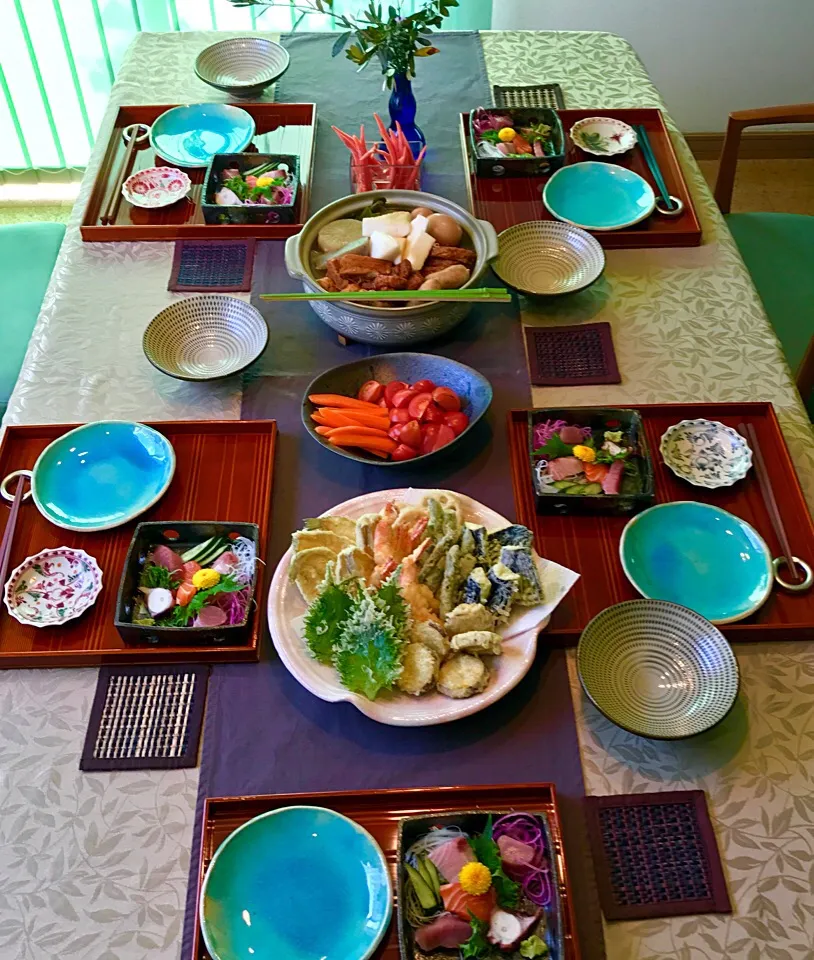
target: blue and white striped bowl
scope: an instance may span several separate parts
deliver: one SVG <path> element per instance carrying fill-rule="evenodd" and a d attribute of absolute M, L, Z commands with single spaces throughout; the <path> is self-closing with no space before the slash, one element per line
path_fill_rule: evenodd
<path fill-rule="evenodd" d="M 200 79 L 217 89 L 238 97 L 255 97 L 284 74 L 288 68 L 290 60 L 288 52 L 278 43 L 259 37 L 240 37 L 220 41 L 204 49 L 198 56 L 195 63 L 195 72 Z"/>

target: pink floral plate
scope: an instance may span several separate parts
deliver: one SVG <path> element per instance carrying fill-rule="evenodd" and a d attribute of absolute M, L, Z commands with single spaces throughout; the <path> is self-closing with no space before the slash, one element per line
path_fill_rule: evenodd
<path fill-rule="evenodd" d="M 171 204 L 186 196 L 191 187 L 191 180 L 187 174 L 175 167 L 153 167 L 133 173 L 122 185 L 122 193 L 125 199 L 133 205 L 142 208 L 160 208 Z"/>
<path fill-rule="evenodd" d="M 22 624 L 38 627 L 59 625 L 79 616 L 94 603 L 102 587 L 102 572 L 95 559 L 81 550 L 68 547 L 60 547 L 42 551 L 28 558 L 14 570 L 5 587 L 3 599 L 10 614 Z"/>

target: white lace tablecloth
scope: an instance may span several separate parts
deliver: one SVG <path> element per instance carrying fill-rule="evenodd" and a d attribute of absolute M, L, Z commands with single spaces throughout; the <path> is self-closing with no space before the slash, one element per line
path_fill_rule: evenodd
<path fill-rule="evenodd" d="M 170 960 L 179 954 L 198 771 L 79 774 L 78 764 L 96 679 L 96 670 L 0 671 L 0 957 L 15 960 Z M 704 958 L 806 960 L 814 955 L 814 728 L 810 703 L 814 687 L 814 645 L 789 643 L 738 648 L 743 690 L 733 723 L 693 742 L 668 744 L 634 738 L 608 723 L 585 701 L 569 661 L 587 791 L 609 793 L 699 787 L 706 789 L 735 909 L 733 917 L 707 916 L 607 925 L 606 936 L 609 960 L 700 960 Z M 236 383 L 196 386 L 165 378 L 150 366 L 141 351 L 141 336 L 152 315 L 178 296 L 167 292 L 173 244 L 82 244 L 77 226 L 118 105 L 226 99 L 196 79 L 192 67 L 197 52 L 224 33 L 140 34 L 126 56 L 5 422 L 56 422 L 111 417 L 150 419 L 238 418 L 241 400 Z M 540 324 L 609 319 L 624 382 L 618 386 L 535 390 L 535 402 L 549 405 L 707 400 L 771 400 L 775 405 L 810 504 L 814 504 L 814 447 L 811 430 L 785 362 L 740 258 L 682 137 L 674 138 L 706 235 L 702 248 L 609 252 L 604 280 L 587 295 L 524 308 L 525 323 Z M 624 40 L 604 33 L 486 33 L 482 36 L 490 83 L 561 82 L 570 107 L 664 106 L 635 53 Z"/>

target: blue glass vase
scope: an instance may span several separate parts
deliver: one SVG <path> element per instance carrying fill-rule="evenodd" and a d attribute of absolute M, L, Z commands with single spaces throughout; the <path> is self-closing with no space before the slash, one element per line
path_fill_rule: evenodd
<path fill-rule="evenodd" d="M 417 106 L 411 83 L 405 74 L 396 74 L 393 79 L 393 85 L 389 102 L 389 109 L 391 120 L 390 129 L 396 130 L 396 122 L 398 121 L 407 140 L 412 143 L 418 142 L 423 146 L 427 143 L 423 133 L 415 122 Z"/>

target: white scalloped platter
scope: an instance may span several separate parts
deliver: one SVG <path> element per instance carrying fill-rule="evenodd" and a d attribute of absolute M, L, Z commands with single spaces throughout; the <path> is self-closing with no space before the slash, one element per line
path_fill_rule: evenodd
<path fill-rule="evenodd" d="M 332 667 L 320 663 L 311 657 L 298 629 L 307 608 L 297 588 L 287 577 L 292 554 L 290 548 L 278 564 L 269 590 L 268 615 L 270 631 L 276 650 L 289 672 L 311 693 L 328 702 L 348 701 L 368 717 L 385 724 L 397 726 L 427 726 L 449 722 L 479 712 L 509 693 L 527 673 L 535 657 L 538 634 L 578 578 L 577 574 L 534 553 L 546 601 L 535 608 L 517 608 L 501 631 L 504 639 L 503 654 L 492 661 L 492 676 L 486 690 L 468 699 L 450 699 L 436 692 L 417 697 L 399 693 L 384 695 L 372 701 L 343 687 Z M 370 493 L 342 503 L 327 511 L 324 515 L 341 515 L 354 520 L 368 513 L 381 511 L 388 502 L 419 503 L 424 496 L 442 491 L 412 488 L 403 488 Z M 465 520 L 483 524 L 491 532 L 509 525 L 510 521 L 484 505 L 464 495 L 455 493 L 462 506 Z"/>

